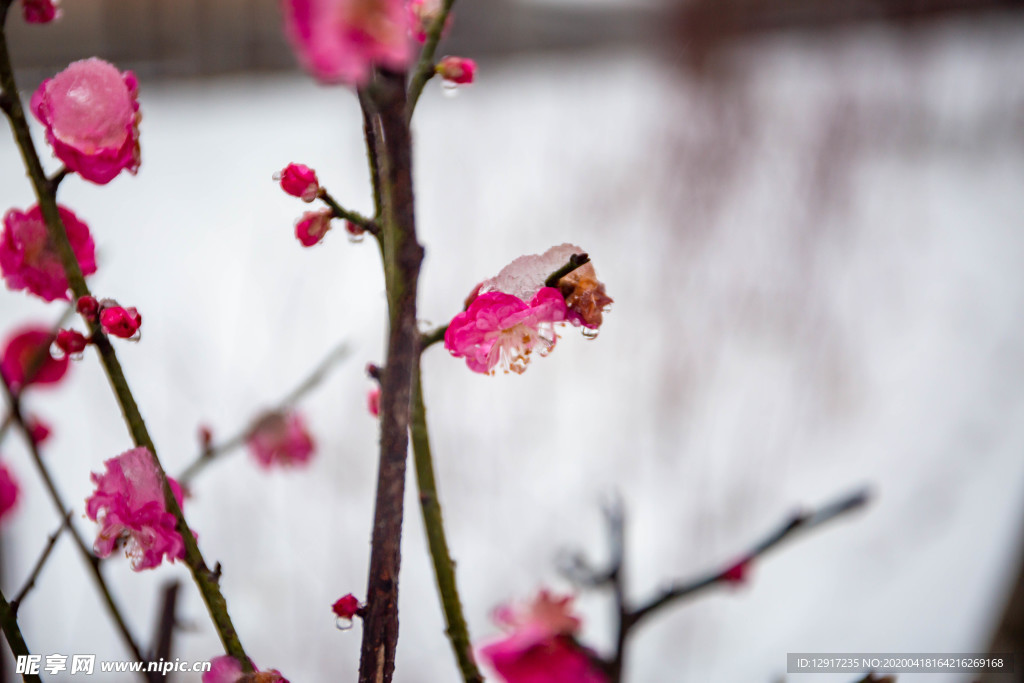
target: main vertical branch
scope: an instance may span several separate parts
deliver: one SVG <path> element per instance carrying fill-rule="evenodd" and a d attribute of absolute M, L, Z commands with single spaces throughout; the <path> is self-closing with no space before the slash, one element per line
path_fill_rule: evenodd
<path fill-rule="evenodd" d="M 359 677 L 360 683 L 386 683 L 392 680 L 398 635 L 398 586 L 412 375 L 418 337 L 416 325 L 416 292 L 423 251 L 416 238 L 414 215 L 411 138 L 406 115 L 405 74 L 383 72 L 373 83 L 368 104 L 371 118 L 376 118 L 382 135 L 377 141 L 378 162 L 380 166 L 383 219 L 381 237 L 389 315 L 389 329 L 386 364 L 381 381 L 380 421 L 381 425 L 380 456 Z"/>

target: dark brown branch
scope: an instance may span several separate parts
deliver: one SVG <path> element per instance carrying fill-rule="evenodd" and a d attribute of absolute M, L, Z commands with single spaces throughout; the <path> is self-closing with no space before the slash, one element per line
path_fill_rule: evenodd
<path fill-rule="evenodd" d="M 151 653 L 151 661 L 171 661 L 171 656 L 174 631 L 177 625 L 176 607 L 181 585 L 180 581 L 174 580 L 165 585 L 163 592 L 162 603 Z M 157 683 L 166 679 L 166 675 L 161 672 L 149 672 L 149 683 Z"/>
<path fill-rule="evenodd" d="M 43 551 L 34 566 L 22 588 L 10 602 L 10 608 L 17 615 L 21 603 L 34 586 L 58 539 L 64 530 L 70 526 L 71 513 L 69 512 L 64 518 L 60 526 L 54 533 L 49 536 Z"/>
<path fill-rule="evenodd" d="M 380 405 L 381 445 L 359 675 L 359 683 L 387 683 L 392 680 L 398 636 L 398 583 L 401 557 L 400 550 L 409 431 L 412 372 L 419 336 L 416 324 L 416 294 L 423 249 L 417 242 L 414 217 L 411 138 L 406 116 L 405 75 L 400 73 L 380 73 L 370 95 L 369 119 L 378 118 L 382 135 L 376 142 L 380 167 L 383 216 L 380 235 L 389 310 L 389 329 L 386 365 L 382 376 Z"/>

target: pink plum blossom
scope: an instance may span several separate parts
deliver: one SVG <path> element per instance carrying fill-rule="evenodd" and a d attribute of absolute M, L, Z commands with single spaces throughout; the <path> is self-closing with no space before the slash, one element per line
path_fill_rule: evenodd
<path fill-rule="evenodd" d="M 20 490 L 16 480 L 13 477 L 5 464 L 0 463 L 0 521 L 3 521 L 15 507 L 19 498 Z"/>
<path fill-rule="evenodd" d="M 60 17 L 61 13 L 53 0 L 22 0 L 22 8 L 25 21 L 29 23 L 48 23 Z"/>
<path fill-rule="evenodd" d="M 333 217 L 333 211 L 330 209 L 305 212 L 296 225 L 295 233 L 298 240 L 306 247 L 310 247 L 320 242 L 331 227 L 330 222 Z"/>
<path fill-rule="evenodd" d="M 73 62 L 63 71 L 42 83 L 31 98 L 31 108 L 35 116 L 46 128 L 46 136 L 56 155 L 69 169 L 97 184 L 107 184 L 124 169 L 135 175 L 140 165 L 139 124 L 141 117 L 137 100 L 138 83 L 132 71 L 120 72 L 113 65 L 97 58 Z"/>
<path fill-rule="evenodd" d="M 446 56 L 439 61 L 435 68 L 436 72 L 443 78 L 446 83 L 453 85 L 462 85 L 471 84 L 474 82 L 477 65 L 473 59 L 454 56 Z"/>
<path fill-rule="evenodd" d="M 480 648 L 480 656 L 493 667 L 506 683 L 606 683 L 607 677 L 593 662 L 591 653 L 577 643 L 574 637 L 580 628 L 580 620 L 571 613 L 571 597 L 556 598 L 546 591 L 541 591 L 532 603 L 519 607 L 504 607 L 496 611 L 495 620 L 508 632 L 506 636 Z"/>
<path fill-rule="evenodd" d="M 286 168 L 274 174 L 274 179 L 279 181 L 282 188 L 287 194 L 300 198 L 307 203 L 314 201 L 320 190 L 317 176 L 315 170 L 301 164 L 290 163 Z"/>
<path fill-rule="evenodd" d="M 12 290 L 25 289 L 47 301 L 60 299 L 68 300 L 68 282 L 60 255 L 50 237 L 40 207 L 36 205 L 25 212 L 15 209 L 8 210 L 3 219 L 4 229 L 0 239 L 0 269 L 7 287 Z M 87 276 L 96 272 L 95 246 L 87 225 L 68 209 L 58 206 L 58 212 L 65 229 L 66 234 L 83 274 Z"/>
<path fill-rule="evenodd" d="M 97 489 L 86 501 L 86 513 L 89 519 L 99 522 L 101 527 L 94 545 L 94 552 L 100 557 L 108 557 L 121 543 L 125 543 L 126 555 L 130 557 L 132 569 L 138 571 L 157 567 L 166 555 L 169 560 L 182 559 L 186 548 L 176 526 L 176 516 L 167 510 L 162 484 L 152 453 L 146 447 L 137 447 L 105 462 L 106 473 L 90 475 Z M 180 507 L 182 503 L 182 489 L 173 479 L 167 479 Z"/>
<path fill-rule="evenodd" d="M 285 30 L 302 66 L 321 82 L 361 85 L 366 83 L 373 68 L 378 67 L 401 70 L 409 63 L 411 52 L 408 37 L 408 17 L 404 0 L 280 0 L 285 22 Z"/>
<path fill-rule="evenodd" d="M 100 324 L 107 334 L 126 339 L 132 339 L 138 332 L 141 325 L 142 319 L 136 308 L 132 307 L 126 308 L 116 305 L 111 305 L 102 308 L 100 315 Z"/>
<path fill-rule="evenodd" d="M 295 412 L 271 412 L 260 418 L 249 431 L 246 441 L 250 451 L 260 465 L 265 467 L 280 466 L 289 466 L 307 463 L 315 449 L 315 444 L 305 425 L 301 415 Z"/>
<path fill-rule="evenodd" d="M 553 326 L 566 320 L 567 311 L 563 295 L 555 288 L 543 287 L 527 302 L 511 294 L 494 291 L 477 296 L 465 311 L 455 316 L 445 332 L 445 347 L 454 357 L 465 357 L 468 368 L 479 373 L 492 374 L 496 368 L 521 374 L 526 368 L 535 348 L 543 356 L 553 349 L 557 339 Z"/>
<path fill-rule="evenodd" d="M 246 677 L 239 662 L 233 657 L 229 655 L 222 655 L 211 660 L 211 669 L 202 675 L 201 683 L 289 683 L 276 669 L 265 672 L 261 672 L 253 665 L 254 673 Z"/>
<path fill-rule="evenodd" d="M 18 329 L 6 339 L 0 360 L 0 373 L 15 393 L 31 384 L 42 385 L 59 383 L 67 372 L 69 362 L 66 356 L 59 359 L 51 357 L 49 349 L 55 338 L 53 333 L 46 327 L 29 325 Z"/>

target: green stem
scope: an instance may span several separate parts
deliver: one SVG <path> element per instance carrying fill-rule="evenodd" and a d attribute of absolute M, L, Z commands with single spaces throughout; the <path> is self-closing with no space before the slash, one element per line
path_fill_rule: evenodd
<path fill-rule="evenodd" d="M 0 591 L 0 624 L 14 657 L 27 657 L 31 654 L 20 631 L 15 612 L 2 593 Z M 36 674 L 25 673 L 21 676 L 25 682 L 41 682 L 41 678 Z"/>
<path fill-rule="evenodd" d="M 420 348 L 421 352 L 427 348 L 439 342 L 443 341 L 449 325 L 444 325 L 422 334 L 420 340 Z"/>
<path fill-rule="evenodd" d="M 207 566 L 167 480 L 165 472 L 112 346 L 96 321 L 87 321 L 102 363 L 120 406 L 135 445 L 147 448 L 151 453 L 163 486 L 166 507 L 176 518 L 178 531 L 185 545 L 185 558 L 217 630 L 226 652 L 237 659 L 244 672 L 251 672 L 252 666 L 244 651 L 227 611 L 226 602 L 219 588 L 218 578 Z M 0 78 L 7 114 L 46 224 L 49 236 L 59 253 L 70 287 L 77 299 L 90 294 L 61 220 L 52 186 L 44 173 L 33 143 L 18 92 L 4 31 L 0 28 Z M 0 21 L 6 19 L 6 10 Z"/>
<path fill-rule="evenodd" d="M 467 626 L 463 613 L 455 576 L 455 564 L 450 555 L 445 533 L 442 513 L 432 460 L 422 387 L 420 363 L 416 362 L 413 369 L 413 389 L 411 412 L 411 439 L 422 515 L 438 589 L 447 625 L 447 634 L 464 681 L 468 683 L 482 683 L 483 679 L 474 660 Z"/>
<path fill-rule="evenodd" d="M 409 83 L 406 110 L 406 119 L 411 121 L 418 100 L 426 84 L 435 74 L 435 55 L 454 2 L 454 0 L 443 0 L 442 6 L 438 15 L 428 29 L 425 41 L 420 56 Z"/>
<path fill-rule="evenodd" d="M 323 201 L 333 210 L 335 216 L 351 222 L 361 227 L 372 234 L 376 234 L 380 230 L 374 220 L 356 212 L 348 210 L 343 207 L 325 190 L 321 189 L 318 196 Z"/>

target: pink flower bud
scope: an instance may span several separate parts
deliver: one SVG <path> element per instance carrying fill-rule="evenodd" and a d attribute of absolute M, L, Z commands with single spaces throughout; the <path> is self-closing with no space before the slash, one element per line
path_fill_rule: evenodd
<path fill-rule="evenodd" d="M 199 428 L 199 438 L 201 447 L 205 450 L 211 446 L 213 438 L 212 429 L 207 425 L 201 425 Z"/>
<path fill-rule="evenodd" d="M 82 353 L 88 343 L 88 339 L 76 330 L 68 329 L 62 329 L 57 332 L 55 342 L 56 346 L 67 356 L 74 356 Z"/>
<path fill-rule="evenodd" d="M 138 124 L 141 117 L 137 100 L 138 83 L 132 71 L 120 72 L 112 64 L 96 58 L 73 62 L 61 73 L 42 83 L 31 98 L 31 111 L 46 128 L 46 136 L 56 155 L 67 167 L 89 181 L 99 184 L 107 184 L 124 169 L 135 175 L 141 162 Z"/>
<path fill-rule="evenodd" d="M 274 179 L 279 181 L 282 188 L 287 194 L 300 198 L 306 202 L 312 202 L 317 196 L 320 190 L 316 172 L 305 165 L 290 163 L 286 168 L 274 174 Z"/>
<path fill-rule="evenodd" d="M 367 408 L 371 415 L 375 417 L 379 417 L 380 411 L 380 407 L 381 387 L 377 385 L 370 389 L 367 395 Z"/>
<path fill-rule="evenodd" d="M 360 85 L 365 84 L 374 66 L 403 71 L 412 56 L 408 38 L 408 19 L 405 0 L 281 0 L 286 33 L 302 66 L 321 82 Z"/>
<path fill-rule="evenodd" d="M 60 17 L 61 13 L 53 0 L 22 0 L 22 8 L 25 21 L 29 23 L 48 23 Z"/>
<path fill-rule="evenodd" d="M 345 231 L 353 238 L 359 239 L 364 235 L 365 229 L 359 224 L 347 220 L 345 223 Z"/>
<path fill-rule="evenodd" d="M 99 311 L 99 305 L 94 296 L 87 295 L 78 299 L 76 303 L 76 311 L 87 320 L 91 321 L 96 319 Z"/>
<path fill-rule="evenodd" d="M 476 62 L 472 59 L 454 56 L 446 56 L 439 61 L 435 68 L 436 72 L 449 84 L 456 85 L 461 85 L 470 84 L 474 82 L 476 70 Z"/>
<path fill-rule="evenodd" d="M 8 288 L 12 290 L 25 289 L 48 302 L 59 299 L 68 300 L 68 282 L 60 255 L 51 240 L 40 207 L 36 205 L 24 213 L 16 209 L 8 210 L 3 219 L 3 232 L 0 236 L 0 271 Z M 58 213 L 65 228 L 66 234 L 84 275 L 96 273 L 95 246 L 87 225 L 68 209 L 58 205 Z"/>
<path fill-rule="evenodd" d="M 249 449 L 260 465 L 264 467 L 301 465 L 308 463 L 315 450 L 315 444 L 300 414 L 293 412 L 270 412 L 259 418 L 250 429 L 246 442 Z"/>
<path fill-rule="evenodd" d="M 356 616 L 360 606 L 359 601 L 350 593 L 338 599 L 332 606 L 332 612 L 340 618 L 350 620 Z"/>
<path fill-rule="evenodd" d="M 230 655 L 223 655 L 210 660 L 211 668 L 202 675 L 200 683 L 288 683 L 288 680 L 283 677 L 278 670 L 274 669 L 267 671 L 262 671 L 253 664 L 254 674 L 244 674 L 238 661 Z"/>
<path fill-rule="evenodd" d="M 304 213 L 302 217 L 296 225 L 296 236 L 304 247 L 310 247 L 321 241 L 331 226 L 330 222 L 333 217 L 333 211 L 329 209 L 317 211 L 311 211 Z"/>
<path fill-rule="evenodd" d="M 118 337 L 127 339 L 135 336 L 139 329 L 142 321 L 141 316 L 134 307 L 125 308 L 115 305 L 104 308 L 100 314 L 100 323 L 106 333 Z"/>
<path fill-rule="evenodd" d="M 722 581 L 733 584 L 741 584 L 747 581 L 751 562 L 751 558 L 743 558 L 726 570 L 720 575 Z"/>
<path fill-rule="evenodd" d="M 49 349 L 55 337 L 46 327 L 28 326 L 18 330 L 6 340 L 3 351 L 0 355 L 0 372 L 14 391 L 18 391 L 31 384 L 55 384 L 61 381 L 67 372 L 69 362 L 67 358 L 55 359 L 49 354 Z"/>
<path fill-rule="evenodd" d="M 51 427 L 41 419 L 35 416 L 31 416 L 28 420 L 26 425 L 29 431 L 29 434 L 35 444 L 40 445 L 48 439 L 52 432 Z"/>

